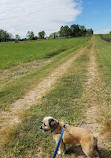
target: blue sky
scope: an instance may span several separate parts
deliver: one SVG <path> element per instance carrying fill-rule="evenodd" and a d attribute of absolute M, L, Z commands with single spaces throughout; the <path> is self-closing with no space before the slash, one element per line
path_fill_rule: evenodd
<path fill-rule="evenodd" d="M 62 25 L 69 25 L 74 24 L 85 25 L 87 29 L 88 28 L 92 28 L 94 31 L 94 33 L 108 33 L 111 29 L 111 0 L 0 0 L 0 28 L 6 30 L 14 35 L 18 34 L 22 37 L 26 36 L 27 31 L 34 31 L 35 35 L 37 35 L 39 31 L 40 31 L 44 30 L 48 36 L 51 32 L 55 32 L 59 30 Z"/>
<path fill-rule="evenodd" d="M 90 28 L 90 27 L 94 29 L 95 33 L 109 33 L 109 30 L 111 30 L 111 0 L 83 0 L 82 3 L 82 12 L 80 16 L 78 16 L 75 22 L 76 23 L 81 24 L 79 25 L 84 25 L 88 28 Z"/>

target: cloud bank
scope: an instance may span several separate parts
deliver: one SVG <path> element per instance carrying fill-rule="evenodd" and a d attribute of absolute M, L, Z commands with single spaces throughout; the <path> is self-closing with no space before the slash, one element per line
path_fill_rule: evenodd
<path fill-rule="evenodd" d="M 37 35 L 38 32 L 43 30 L 46 31 L 46 32 L 48 36 L 51 32 L 58 31 L 60 27 L 60 26 L 64 25 L 76 20 L 77 16 L 81 14 L 81 0 L 76 1 L 74 0 L 22 0 L 0 0 L 0 23 L 1 23 L 0 27 L 10 32 L 15 35 L 15 34 L 19 34 L 21 36 L 26 36 L 27 31 L 31 31 L 32 30 Z"/>

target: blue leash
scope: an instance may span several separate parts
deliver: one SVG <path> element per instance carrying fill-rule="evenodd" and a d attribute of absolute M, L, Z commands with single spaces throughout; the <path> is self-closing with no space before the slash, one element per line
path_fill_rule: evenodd
<path fill-rule="evenodd" d="M 62 140 L 63 135 L 65 130 L 65 126 L 64 124 L 62 131 L 59 133 L 57 133 L 62 135 L 60 137 L 57 145 L 54 153 L 52 158 L 55 158 L 57 154 L 57 152 L 59 148 L 60 144 Z"/>

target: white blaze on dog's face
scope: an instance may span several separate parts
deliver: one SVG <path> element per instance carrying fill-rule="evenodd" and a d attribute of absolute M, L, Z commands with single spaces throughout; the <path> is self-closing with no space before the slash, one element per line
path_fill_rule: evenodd
<path fill-rule="evenodd" d="M 42 132 L 48 131 L 52 130 L 55 126 L 55 124 L 56 126 L 58 121 L 52 117 L 44 117 L 43 122 L 42 120 L 42 125 L 40 129 L 42 129 Z"/>

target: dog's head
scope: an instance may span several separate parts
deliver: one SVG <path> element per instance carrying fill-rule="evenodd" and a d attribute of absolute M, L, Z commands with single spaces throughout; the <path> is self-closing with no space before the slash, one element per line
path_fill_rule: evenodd
<path fill-rule="evenodd" d="M 42 129 L 42 132 L 49 131 L 51 131 L 57 126 L 58 122 L 58 121 L 52 117 L 44 117 L 42 123 L 41 127 L 39 128 Z"/>

